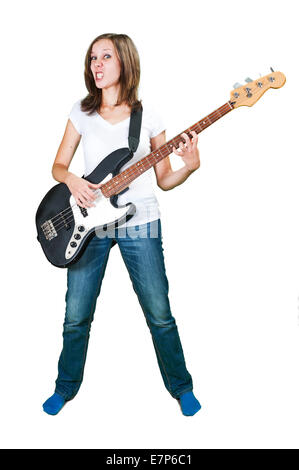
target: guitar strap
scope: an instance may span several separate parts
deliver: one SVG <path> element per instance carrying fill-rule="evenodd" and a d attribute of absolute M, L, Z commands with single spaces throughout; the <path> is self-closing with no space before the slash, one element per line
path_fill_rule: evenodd
<path fill-rule="evenodd" d="M 128 141 L 129 139 L 129 146 L 130 150 L 134 153 L 137 150 L 139 143 L 140 134 L 142 118 L 142 112 L 143 110 L 141 105 L 137 110 L 133 110 L 131 113 L 130 119 L 129 134 Z"/>
<path fill-rule="evenodd" d="M 120 171 L 122 166 L 127 162 L 132 159 L 134 153 L 137 149 L 139 144 L 143 109 L 141 105 L 140 108 L 131 111 L 129 129 L 128 144 L 129 142 L 128 155 L 122 162 L 121 166 L 116 166 L 112 174 L 113 177 L 117 175 Z M 122 191 L 118 194 L 111 197 L 110 200 L 113 206 L 117 207 L 117 202 L 118 196 L 126 192 L 130 188 L 128 187 Z"/>
<path fill-rule="evenodd" d="M 129 134 L 128 138 L 129 148 L 131 155 L 130 159 L 132 158 L 138 147 L 140 139 L 141 126 L 142 122 L 142 114 L 143 110 L 142 105 L 137 109 L 132 110 L 130 118 L 129 130 Z M 127 187 L 117 195 L 115 195 L 110 198 L 111 202 L 114 206 L 117 206 L 117 201 L 118 195 L 122 194 L 127 191 L 130 187 Z M 117 243 L 113 238 L 112 247 Z M 115 174 L 112 175 L 115 176 Z M 118 170 L 116 173 L 117 174 Z"/>

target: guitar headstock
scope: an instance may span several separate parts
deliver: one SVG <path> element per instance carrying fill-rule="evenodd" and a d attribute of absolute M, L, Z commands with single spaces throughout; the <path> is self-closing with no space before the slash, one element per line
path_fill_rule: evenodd
<path fill-rule="evenodd" d="M 286 78 L 284 74 L 280 72 L 271 72 L 271 73 L 252 82 L 251 79 L 246 79 L 247 83 L 244 85 L 236 84 L 237 86 L 230 94 L 230 101 L 233 105 L 235 109 L 240 106 L 251 106 L 256 103 L 267 90 L 271 88 L 279 88 L 283 86 L 286 82 Z"/>

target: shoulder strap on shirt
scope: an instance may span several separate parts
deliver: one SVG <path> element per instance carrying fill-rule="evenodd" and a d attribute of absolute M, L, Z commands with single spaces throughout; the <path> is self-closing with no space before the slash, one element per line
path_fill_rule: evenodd
<path fill-rule="evenodd" d="M 129 146 L 130 150 L 134 153 L 137 149 L 139 144 L 140 132 L 141 131 L 142 113 L 143 109 L 141 105 L 137 110 L 133 110 L 131 113 L 130 119 L 129 134 L 128 140 L 129 142 Z"/>

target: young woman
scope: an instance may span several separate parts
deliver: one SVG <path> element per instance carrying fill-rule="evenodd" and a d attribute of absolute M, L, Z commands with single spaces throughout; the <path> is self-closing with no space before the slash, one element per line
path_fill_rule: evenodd
<path fill-rule="evenodd" d="M 168 296 L 168 283 L 165 271 L 162 242 L 160 215 L 157 201 L 151 186 L 151 169 L 132 182 L 128 191 L 118 196 L 118 205 L 131 201 L 136 205 L 136 212 L 132 219 L 115 231 L 114 238 L 95 236 L 89 243 L 82 257 L 68 268 L 65 321 L 63 327 L 63 347 L 59 360 L 55 392 L 42 406 L 46 413 L 54 415 L 60 411 L 64 404 L 75 396 L 82 382 L 90 329 L 110 250 L 114 239 L 118 245 L 151 333 L 158 363 L 165 386 L 171 395 L 179 401 L 183 415 L 192 416 L 201 408 L 193 393 L 192 379 L 187 369 L 175 320 L 171 313 Z M 94 193 L 102 184 L 92 184 L 70 172 L 68 168 L 82 137 L 86 176 L 111 152 L 122 147 L 128 147 L 129 124 L 131 111 L 139 108 L 141 103 L 138 99 L 138 89 L 140 77 L 140 66 L 138 53 L 132 40 L 126 34 L 104 34 L 95 38 L 88 49 L 85 60 L 85 82 L 89 93 L 84 100 L 74 103 L 52 169 L 54 179 L 67 185 L 79 206 L 87 209 L 93 205 L 96 197 Z M 192 131 L 193 139 L 189 139 L 188 135 L 182 134 L 184 140 L 174 152 L 181 157 L 185 165 L 177 171 L 172 170 L 169 159 L 165 158 L 154 166 L 157 183 L 162 190 L 169 190 L 183 183 L 200 165 L 196 133 Z M 143 112 L 139 146 L 132 159 L 122 167 L 122 171 L 166 142 L 165 128 L 161 119 L 148 104 L 142 102 Z"/>

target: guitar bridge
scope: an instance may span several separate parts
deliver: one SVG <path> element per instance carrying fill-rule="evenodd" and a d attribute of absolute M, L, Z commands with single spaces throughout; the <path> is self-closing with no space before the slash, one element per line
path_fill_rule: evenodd
<path fill-rule="evenodd" d="M 48 220 L 41 225 L 45 238 L 50 241 L 51 240 L 58 235 L 57 234 L 57 233 L 53 223 L 51 219 L 49 220 Z"/>

